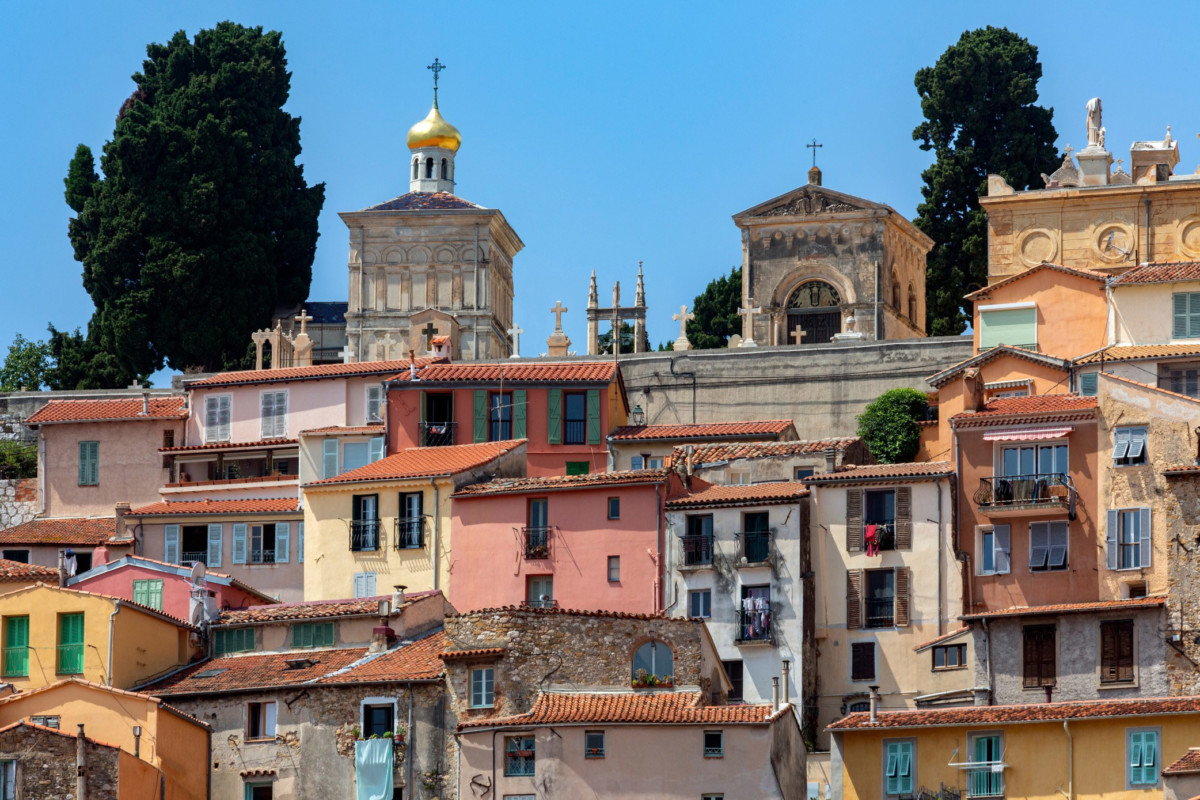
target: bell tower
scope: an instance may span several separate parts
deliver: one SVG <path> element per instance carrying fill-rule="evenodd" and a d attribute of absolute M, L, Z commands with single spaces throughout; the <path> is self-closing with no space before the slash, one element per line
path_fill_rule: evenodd
<path fill-rule="evenodd" d="M 429 67 L 434 76 L 434 94 L 432 108 L 424 119 L 411 127 L 406 138 L 410 153 L 410 192 L 431 193 L 440 192 L 453 193 L 455 182 L 455 155 L 461 144 L 461 136 L 458 130 L 443 118 L 438 107 L 438 75 L 445 67 L 437 58 Z"/>

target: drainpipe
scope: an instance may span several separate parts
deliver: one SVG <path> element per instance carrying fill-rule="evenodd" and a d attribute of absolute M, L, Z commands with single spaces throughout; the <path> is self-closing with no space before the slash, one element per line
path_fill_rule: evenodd
<path fill-rule="evenodd" d="M 1069 729 L 1069 721 L 1064 719 L 1063 726 L 1067 739 L 1068 789 L 1066 795 L 1067 800 L 1074 800 L 1073 787 L 1073 740 L 1072 735 Z"/>
<path fill-rule="evenodd" d="M 119 612 L 121 605 L 121 599 L 114 599 L 114 609 L 110 615 L 109 626 L 108 657 L 108 666 L 107 670 L 106 683 L 111 686 L 112 684 L 112 671 L 113 649 L 115 624 L 115 615 Z"/>
<path fill-rule="evenodd" d="M 408 746 L 406 756 L 406 767 L 407 771 L 406 778 L 406 789 L 411 795 L 412 791 L 413 769 L 413 762 L 415 753 L 413 721 L 413 691 L 412 684 L 410 681 L 409 689 L 408 729 L 407 730 Z"/>
<path fill-rule="evenodd" d="M 772 706 L 774 711 L 778 711 L 780 703 L 780 678 L 777 676 L 772 677 Z"/>
<path fill-rule="evenodd" d="M 86 746 L 84 728 L 84 723 L 79 723 L 78 730 L 76 748 L 76 764 L 77 770 L 76 787 L 76 791 L 75 795 L 77 800 L 86 800 L 87 795 L 86 778 Z"/>
<path fill-rule="evenodd" d="M 439 591 L 439 522 L 440 518 L 439 497 L 439 491 L 435 478 L 431 477 L 430 482 L 434 495 L 433 532 L 432 540 L 433 560 L 433 591 Z"/>
<path fill-rule="evenodd" d="M 39 428 L 38 436 L 39 452 L 39 490 L 40 508 L 38 514 L 40 516 L 44 515 L 46 510 L 46 446 L 44 434 Z"/>
<path fill-rule="evenodd" d="M 783 692 L 782 701 L 784 705 L 790 704 L 790 690 L 789 686 L 790 674 L 790 662 L 787 658 L 782 661 L 782 676 Z"/>
<path fill-rule="evenodd" d="M 944 633 L 943 597 L 944 569 L 944 543 L 942 513 L 942 479 L 938 477 L 935 481 L 937 493 L 937 526 L 938 530 L 937 589 L 937 633 L 939 637 Z"/>

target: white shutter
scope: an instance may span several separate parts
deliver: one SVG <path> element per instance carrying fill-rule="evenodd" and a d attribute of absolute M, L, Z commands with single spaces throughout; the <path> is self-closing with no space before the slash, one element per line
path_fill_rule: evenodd
<path fill-rule="evenodd" d="M 323 440 L 323 462 L 322 477 L 326 479 L 334 477 L 338 474 L 338 449 L 339 443 L 338 439 L 330 437 Z"/>
<path fill-rule="evenodd" d="M 210 397 L 205 398 L 205 442 L 214 442 L 219 441 L 219 397 Z"/>
<path fill-rule="evenodd" d="M 221 561 L 223 541 L 223 525 L 220 523 L 213 523 L 208 525 L 208 549 L 206 565 L 209 567 L 221 567 Z"/>
<path fill-rule="evenodd" d="M 276 437 L 283 437 L 287 435 L 287 417 L 288 395 L 286 391 L 280 391 L 275 393 L 274 407 L 274 431 L 273 435 Z"/>
<path fill-rule="evenodd" d="M 246 523 L 234 523 L 232 536 L 233 540 L 232 564 L 246 564 L 247 528 Z"/>
<path fill-rule="evenodd" d="M 1119 523 L 1119 511 L 1115 510 L 1108 510 L 1107 514 L 1106 535 L 1106 565 L 1109 570 L 1114 570 L 1118 569 L 1118 545 Z"/>
<path fill-rule="evenodd" d="M 373 572 L 361 572 L 354 575 L 354 593 L 356 598 L 373 597 L 376 593 L 376 574 Z"/>
<path fill-rule="evenodd" d="M 276 434 L 274 433 L 275 413 L 275 392 L 263 392 L 260 396 L 260 438 L 263 439 L 273 438 Z"/>
<path fill-rule="evenodd" d="M 277 706 L 275 702 L 267 702 L 263 704 L 263 732 L 265 737 L 274 737 L 276 732 L 277 716 Z"/>
<path fill-rule="evenodd" d="M 369 462 L 374 462 L 380 460 L 384 457 L 384 437 L 371 437 L 369 444 Z"/>
<path fill-rule="evenodd" d="M 290 523 L 286 522 L 280 522 L 275 524 L 275 559 L 276 563 L 288 563 L 290 555 L 289 553 L 290 545 Z"/>
<path fill-rule="evenodd" d="M 177 524 L 168 524 L 164 526 L 164 559 L 167 563 L 178 564 L 180 560 L 179 549 L 179 544 L 180 526 Z"/>
<path fill-rule="evenodd" d="M 216 441 L 230 441 L 231 437 L 231 397 L 226 394 L 217 398 L 218 402 L 217 425 L 217 436 Z"/>
<path fill-rule="evenodd" d="M 994 552 L 993 559 L 996 574 L 1008 574 L 1010 570 L 1010 525 L 995 525 L 993 529 Z"/>
<path fill-rule="evenodd" d="M 1140 519 L 1139 562 L 1140 567 L 1145 568 L 1150 566 L 1152 557 L 1151 524 L 1151 508 L 1140 508 L 1138 512 Z"/>

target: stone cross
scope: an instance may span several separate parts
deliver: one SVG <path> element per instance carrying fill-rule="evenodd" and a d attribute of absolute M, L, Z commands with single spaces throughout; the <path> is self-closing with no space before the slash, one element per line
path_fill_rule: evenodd
<path fill-rule="evenodd" d="M 348 343 L 336 354 L 341 357 L 344 364 L 352 363 L 355 353 L 351 345 Z"/>
<path fill-rule="evenodd" d="M 746 347 L 756 346 L 753 336 L 753 331 L 754 315 L 763 313 L 760 305 L 755 307 L 743 308 L 739 307 L 738 314 L 744 317 L 748 317 L 749 323 L 749 335 L 743 340 L 739 346 Z"/>
<path fill-rule="evenodd" d="M 679 313 L 672 316 L 672 319 L 680 322 L 680 338 L 686 338 L 686 326 L 687 322 L 694 319 L 695 317 L 694 313 L 689 313 L 687 305 L 681 305 Z"/>
<path fill-rule="evenodd" d="M 505 331 L 512 337 L 513 343 L 513 351 L 512 358 L 519 358 L 519 336 L 526 331 L 522 329 L 514 322 L 513 326 Z"/>
<path fill-rule="evenodd" d="M 436 327 L 432 322 L 428 322 L 424 328 L 420 329 L 419 333 L 425 337 L 425 346 L 427 351 L 432 352 L 432 339 L 437 333 Z"/>
<path fill-rule="evenodd" d="M 796 344 L 803 344 L 802 340 L 807 336 L 807 332 L 803 330 L 802 326 L 798 324 L 790 334 L 790 337 L 794 339 Z"/>
<path fill-rule="evenodd" d="M 556 302 L 555 307 L 551 308 L 551 313 L 555 314 L 556 319 L 555 332 L 562 332 L 562 326 L 561 322 L 562 314 L 568 311 L 568 308 L 563 306 L 560 300 Z"/>
<path fill-rule="evenodd" d="M 313 321 L 314 318 L 306 313 L 306 309 L 302 308 L 299 315 L 294 318 L 294 320 L 300 323 L 300 335 L 306 334 L 307 323 Z"/>
<path fill-rule="evenodd" d="M 135 389 L 139 390 L 144 388 L 142 384 L 139 380 L 135 379 L 130 385 L 127 389 Z"/>
<path fill-rule="evenodd" d="M 382 337 L 377 340 L 382 352 L 382 360 L 391 360 L 392 347 L 397 343 L 389 331 Z"/>

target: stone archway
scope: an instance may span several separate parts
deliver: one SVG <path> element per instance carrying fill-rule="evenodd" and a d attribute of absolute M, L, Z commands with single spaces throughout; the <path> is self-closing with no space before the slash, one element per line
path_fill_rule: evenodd
<path fill-rule="evenodd" d="M 834 335 L 842 331 L 842 310 L 845 300 L 835 285 L 819 278 L 810 278 L 799 283 L 790 293 L 783 305 L 786 315 L 786 330 L 789 336 L 789 343 L 819 344 L 831 341 Z M 793 334 L 798 326 L 804 333 L 801 342 L 795 342 Z"/>

